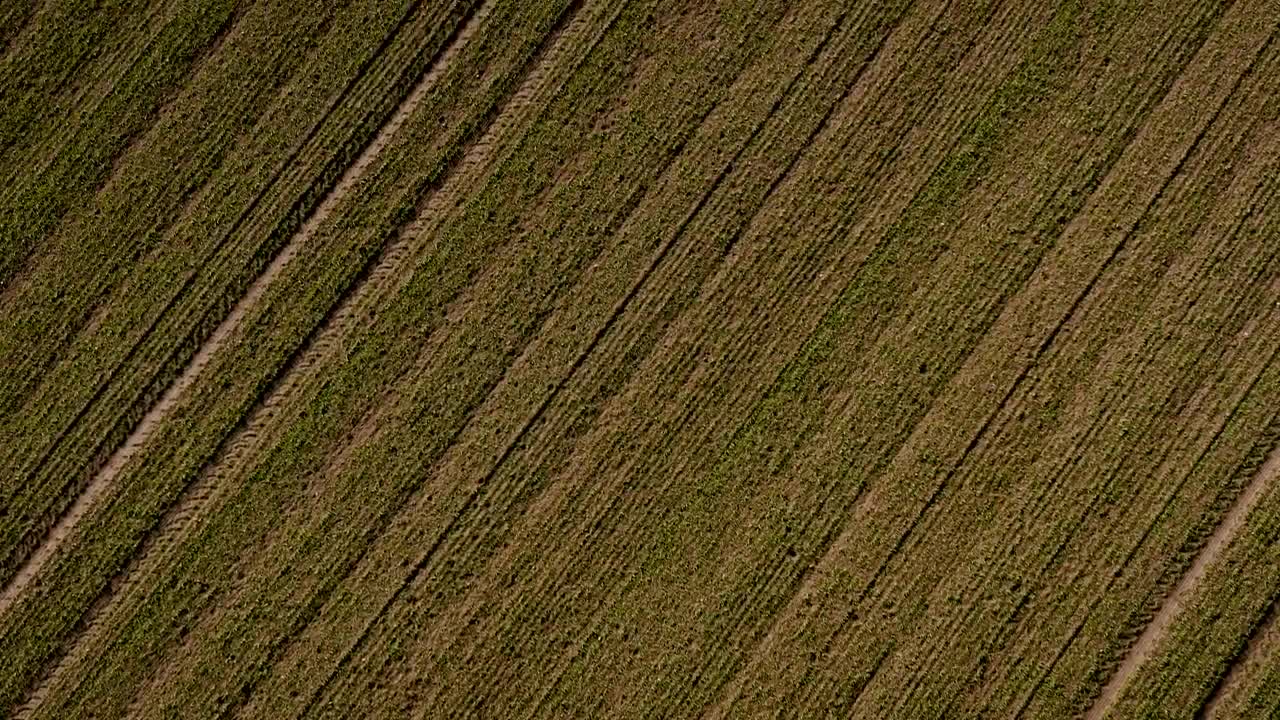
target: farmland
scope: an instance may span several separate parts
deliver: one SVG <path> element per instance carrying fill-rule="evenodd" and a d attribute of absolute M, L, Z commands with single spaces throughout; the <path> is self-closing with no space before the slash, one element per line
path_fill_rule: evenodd
<path fill-rule="evenodd" d="M 96 2 L 45 0 L 0 8 L 0 717 L 26 718 L 669 717 L 1050 718 L 1271 717 L 1280 706 L 1280 0 L 1066 1 L 412 0 Z"/>

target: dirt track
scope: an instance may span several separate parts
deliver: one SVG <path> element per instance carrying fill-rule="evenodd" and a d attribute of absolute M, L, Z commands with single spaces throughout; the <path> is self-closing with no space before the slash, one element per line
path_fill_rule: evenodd
<path fill-rule="evenodd" d="M 1163 14 L 1084 4 L 933 1 L 677 4 L 488 0 L 471 9 L 400 103 L 105 463 L 0 595 L 0 654 L 14 658 L 0 695 L 29 719 L 86 716 L 387 717 L 444 714 L 526 717 L 836 713 L 853 717 L 1106 715 L 1162 655 L 1163 641 L 1245 530 L 1280 470 L 1280 449 L 1246 482 L 1280 401 L 1280 247 L 1272 244 L 1277 206 L 1274 0 L 1179 0 Z"/>
<path fill-rule="evenodd" d="M 192 358 L 188 365 L 137 424 L 120 448 L 114 452 L 68 509 L 48 532 L 46 537 L 0 594 L 0 615 L 4 614 L 93 505 L 109 492 L 118 475 L 149 440 L 174 409 L 182 395 L 191 389 L 213 357 L 220 352 L 233 336 L 243 319 L 260 300 L 266 291 L 338 205 L 344 201 L 410 115 L 414 112 L 428 89 L 437 81 L 458 50 L 481 26 L 486 13 L 483 7 L 469 21 L 426 76 L 417 85 L 387 123 L 344 173 L 314 213 L 249 288 Z"/>

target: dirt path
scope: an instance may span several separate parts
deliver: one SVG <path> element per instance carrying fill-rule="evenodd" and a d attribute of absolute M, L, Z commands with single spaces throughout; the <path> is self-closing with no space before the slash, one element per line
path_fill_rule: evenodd
<path fill-rule="evenodd" d="M 1257 504 L 1265 490 L 1280 477 L 1280 448 L 1275 448 L 1241 493 L 1171 593 L 1167 597 L 1156 614 L 1126 654 L 1123 660 L 1106 684 L 1098 698 L 1085 716 L 1085 720 L 1101 720 L 1114 705 L 1135 674 L 1154 653 L 1170 627 L 1204 577 L 1208 569 L 1218 558 L 1227 546 L 1241 531 L 1249 514 Z"/>
<path fill-rule="evenodd" d="M 432 69 L 419 82 L 372 141 L 343 174 L 312 215 L 257 279 L 196 353 L 178 378 L 168 388 L 94 477 L 68 510 L 48 532 L 44 542 L 33 552 L 0 595 L 0 615 L 5 614 L 62 544 L 87 512 L 114 487 L 120 474 L 173 411 L 182 395 L 193 386 L 211 360 L 227 343 L 250 309 L 258 303 L 270 285 L 356 185 L 423 98 L 460 47 L 476 32 L 482 14 L 481 10 L 466 24 Z"/>
<path fill-rule="evenodd" d="M 415 259 L 430 246 L 432 231 L 461 196 L 472 190 L 496 160 L 513 147 L 509 136 L 548 102 L 560 88 L 548 68 L 564 63 L 564 51 L 586 46 L 574 39 L 592 27 L 599 35 L 610 23 L 600 21 L 599 13 L 610 9 L 604 4 L 578 17 L 544 57 L 533 62 L 531 70 L 481 134 L 449 172 L 450 180 L 426 201 L 416 217 L 385 250 L 366 280 L 341 300 L 331 319 L 318 331 L 312 343 L 263 402 L 251 411 L 246 425 L 231 442 L 227 453 L 189 487 L 167 512 L 153 541 L 147 541 L 125 571 L 124 585 L 111 594 L 114 598 L 91 610 L 88 626 L 61 661 L 39 681 L 18 716 L 28 715 L 72 668 L 81 666 L 94 643 L 87 640 L 139 582 L 166 555 L 165 550 L 180 544 L 193 519 L 226 491 L 227 478 L 261 444 L 278 411 L 315 372 L 367 314 L 367 310 L 378 305 L 406 281 Z M 498 3 L 492 1 L 482 4 L 465 23 L 432 70 L 423 79 L 378 138 L 379 149 L 413 111 L 427 91 L 439 81 L 463 48 L 483 29 Z M 343 187 L 356 182 L 377 151 L 371 146 L 371 151 L 358 160 Z M 326 214 L 343 198 L 336 194 L 321 205 Z M 308 233 L 324 219 L 319 216 L 301 232 Z"/>

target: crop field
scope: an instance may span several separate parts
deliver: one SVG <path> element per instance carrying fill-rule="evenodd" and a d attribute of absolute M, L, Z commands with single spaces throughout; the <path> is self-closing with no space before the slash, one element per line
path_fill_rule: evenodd
<path fill-rule="evenodd" d="M 1280 0 L 14 0 L 0 4 L 0 718 L 559 718 L 1280 718 Z"/>

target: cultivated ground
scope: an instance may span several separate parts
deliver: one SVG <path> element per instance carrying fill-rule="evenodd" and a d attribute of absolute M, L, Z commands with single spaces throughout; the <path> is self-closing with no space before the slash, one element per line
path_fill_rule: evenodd
<path fill-rule="evenodd" d="M 825 0 L 277 0 L 23 1 L 0 6 L 0 715 L 25 718 L 736 717 L 1264 718 L 1280 710 L 1280 0 L 881 0 L 860 3 Z"/>

